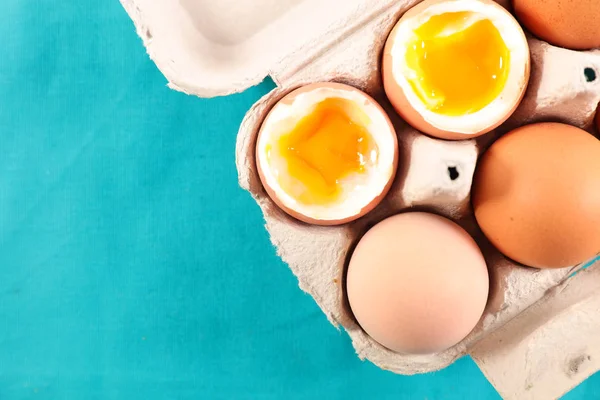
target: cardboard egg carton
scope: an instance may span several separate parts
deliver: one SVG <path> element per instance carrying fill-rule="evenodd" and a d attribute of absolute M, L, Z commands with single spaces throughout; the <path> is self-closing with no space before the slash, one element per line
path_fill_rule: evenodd
<path fill-rule="evenodd" d="M 171 88 L 193 95 L 208 97 L 240 92 L 270 76 L 278 87 L 255 104 L 245 117 L 238 134 L 236 157 L 240 185 L 250 192 L 262 209 L 271 239 L 278 253 L 297 277 L 300 288 L 312 296 L 332 324 L 346 330 L 359 357 L 398 374 L 415 374 L 441 369 L 463 355 L 470 354 L 502 396 L 508 399 L 548 399 L 560 396 L 600 368 L 600 290 L 600 261 L 556 270 L 538 270 L 517 265 L 504 257 L 487 242 L 474 221 L 469 195 L 477 158 L 498 136 L 517 126 L 536 121 L 562 121 L 594 132 L 592 123 L 600 98 L 600 79 L 587 83 L 583 69 L 592 68 L 600 74 L 600 51 L 576 52 L 551 46 L 532 37 L 528 38 L 532 56 L 532 75 L 526 96 L 514 115 L 497 130 L 476 140 L 442 141 L 420 134 L 402 121 L 393 110 L 384 94 L 380 74 L 381 53 L 388 34 L 401 15 L 421 0 L 255 0 L 250 2 L 195 0 L 120 0 L 133 20 L 150 56 L 168 80 Z M 344 291 L 345 268 L 353 247 L 368 228 L 385 218 L 408 209 L 431 211 L 455 220 L 474 236 L 482 249 L 489 267 L 491 281 L 489 302 L 481 321 L 464 341 L 443 353 L 415 356 L 395 353 L 381 346 L 366 335 L 353 319 Z M 349 84 L 363 90 L 379 101 L 393 121 L 399 138 L 400 164 L 394 184 L 388 195 L 374 211 L 353 223 L 332 227 L 313 226 L 297 221 L 280 210 L 265 193 L 259 179 L 254 158 L 254 144 L 263 118 L 279 99 L 298 86 L 316 81 L 333 81 Z M 508 1 L 498 1 L 507 8 Z"/>

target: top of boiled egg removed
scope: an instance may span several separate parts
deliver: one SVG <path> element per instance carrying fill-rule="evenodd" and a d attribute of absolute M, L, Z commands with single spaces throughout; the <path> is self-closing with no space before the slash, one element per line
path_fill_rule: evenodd
<path fill-rule="evenodd" d="M 522 99 L 529 79 L 530 58 L 527 40 L 519 24 L 509 12 L 491 0 L 426 0 L 407 12 L 395 26 L 387 41 L 383 61 L 383 77 L 385 90 L 394 107 L 403 118 L 417 129 L 430 135 L 446 139 L 464 139 L 481 135 L 490 131 L 506 120 L 514 111 Z"/>
<path fill-rule="evenodd" d="M 386 113 L 371 97 L 351 86 L 335 83 L 315 83 L 295 90 L 280 100 L 271 110 L 264 121 L 257 140 L 256 151 L 257 166 L 262 183 L 273 201 L 291 216 L 308 223 L 323 225 L 336 225 L 357 219 L 374 208 L 389 190 L 397 168 L 398 148 L 396 133 Z"/>

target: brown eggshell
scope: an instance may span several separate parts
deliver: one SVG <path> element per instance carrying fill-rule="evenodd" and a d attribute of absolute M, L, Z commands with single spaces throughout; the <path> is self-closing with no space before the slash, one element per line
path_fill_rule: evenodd
<path fill-rule="evenodd" d="M 398 27 L 402 22 L 413 18 L 427 8 L 434 4 L 449 1 L 447 0 L 427 0 L 412 8 L 403 15 L 395 26 L 389 36 L 384 49 L 382 64 L 382 73 L 384 88 L 385 92 L 393 107 L 403 119 L 416 129 L 427 134 L 438 138 L 452 140 L 462 140 L 480 136 L 493 130 L 499 126 L 509 118 L 515 111 L 519 105 L 525 94 L 530 74 L 530 58 L 527 59 L 525 75 L 520 88 L 519 94 L 511 108 L 507 113 L 485 129 L 474 134 L 465 134 L 441 129 L 433 126 L 423 118 L 419 112 L 413 108 L 406 96 L 403 89 L 398 83 L 395 78 L 395 72 L 393 69 L 393 62 L 392 49 L 396 40 Z M 477 0 L 487 4 L 491 4 L 500 8 L 508 15 L 513 18 L 511 14 L 492 0 Z M 523 41 L 527 42 L 525 35 L 521 32 Z"/>
<path fill-rule="evenodd" d="M 596 0 L 513 0 L 514 11 L 522 24 L 535 35 L 553 45 L 575 50 L 585 50 L 600 47 L 600 2 Z"/>
<path fill-rule="evenodd" d="M 524 126 L 507 134 L 494 143 L 482 157 L 476 171 L 473 187 L 473 203 L 476 219 L 487 238 L 506 256 L 525 265 L 540 268 L 555 268 L 572 266 L 588 260 L 600 252 L 600 141 L 579 128 L 557 123 L 541 123 Z"/>
<path fill-rule="evenodd" d="M 347 276 L 347 290 L 350 306 L 358 322 L 365 332 L 382 345 L 396 352 L 408 354 L 427 354 L 446 350 L 464 339 L 473 329 L 481 317 L 488 299 L 489 277 L 484 257 L 476 243 L 467 232 L 450 220 L 433 214 L 418 212 L 410 212 L 387 218 L 369 230 L 359 242 L 350 260 Z"/>
<path fill-rule="evenodd" d="M 333 89 L 359 92 L 364 96 L 366 101 L 375 106 L 385 117 L 391 132 L 393 133 L 393 138 L 395 150 L 394 154 L 393 169 L 387 184 L 381 192 L 375 196 L 369 204 L 361 209 L 359 213 L 347 217 L 342 219 L 328 220 L 315 219 L 302 214 L 284 205 L 278 197 L 276 190 L 269 185 L 266 181 L 262 167 L 257 160 L 257 170 L 261 181 L 266 192 L 276 205 L 289 215 L 301 221 L 309 224 L 326 226 L 341 225 L 355 220 L 363 216 L 373 210 L 381 201 L 385 197 L 392 185 L 397 170 L 398 162 L 398 142 L 394 127 L 387 114 L 379 104 L 371 97 L 358 89 L 348 85 L 332 82 L 318 82 L 303 86 L 292 91 L 279 100 L 267 115 L 265 120 L 269 118 L 269 114 L 280 104 L 290 105 L 298 95 L 312 91 L 316 89 L 327 87 Z M 259 130 L 257 141 L 263 133 L 264 123 Z M 259 159 L 257 153 L 255 159 Z"/>

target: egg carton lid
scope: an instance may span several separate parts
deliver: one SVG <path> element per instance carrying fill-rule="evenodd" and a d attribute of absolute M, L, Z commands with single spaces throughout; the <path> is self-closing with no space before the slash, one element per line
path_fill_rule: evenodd
<path fill-rule="evenodd" d="M 255 0 L 248 2 L 230 0 L 120 0 L 132 20 L 151 58 L 168 81 L 169 88 L 201 97 L 214 97 L 240 92 L 270 76 L 279 86 L 283 86 L 301 71 L 370 21 L 379 17 L 398 1 L 391 0 Z M 503 397 L 513 399 L 541 399 L 558 397 L 600 368 L 600 344 L 597 333 L 600 329 L 600 294 L 595 291 L 600 283 L 600 260 L 583 272 L 554 288 L 543 298 L 496 331 L 483 338 L 471 352 L 473 358 Z M 422 0 L 403 0 L 408 7 Z M 495 0 L 506 6 L 509 0 Z"/>
<path fill-rule="evenodd" d="M 122 4 L 132 19 L 149 55 L 166 78 L 173 89 L 201 97 L 214 97 L 240 92 L 259 83 L 269 75 L 279 85 L 335 44 L 342 38 L 387 10 L 395 1 L 391 0 L 370 1 L 366 0 L 256 0 L 245 2 L 233 0 L 121 0 Z"/>

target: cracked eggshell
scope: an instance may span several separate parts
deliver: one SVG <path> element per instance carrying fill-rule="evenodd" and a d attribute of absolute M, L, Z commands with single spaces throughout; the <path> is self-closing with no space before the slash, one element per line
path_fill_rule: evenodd
<path fill-rule="evenodd" d="M 505 9 L 492 0 L 427 0 L 410 9 L 402 16 L 389 35 L 384 49 L 382 66 L 383 82 L 386 94 L 394 107 L 404 120 L 420 131 L 442 139 L 461 140 L 477 137 L 489 132 L 496 128 L 508 119 L 518 107 L 525 93 L 530 75 L 530 59 L 529 48 L 525 34 L 515 18 Z M 407 68 L 405 56 L 407 44 L 414 30 L 427 21 L 431 16 L 457 11 L 473 11 L 490 19 L 499 31 L 511 54 L 509 74 L 505 86 L 496 99 L 482 109 L 472 114 L 457 116 L 445 116 L 429 110 L 419 98 L 405 76 Z"/>

